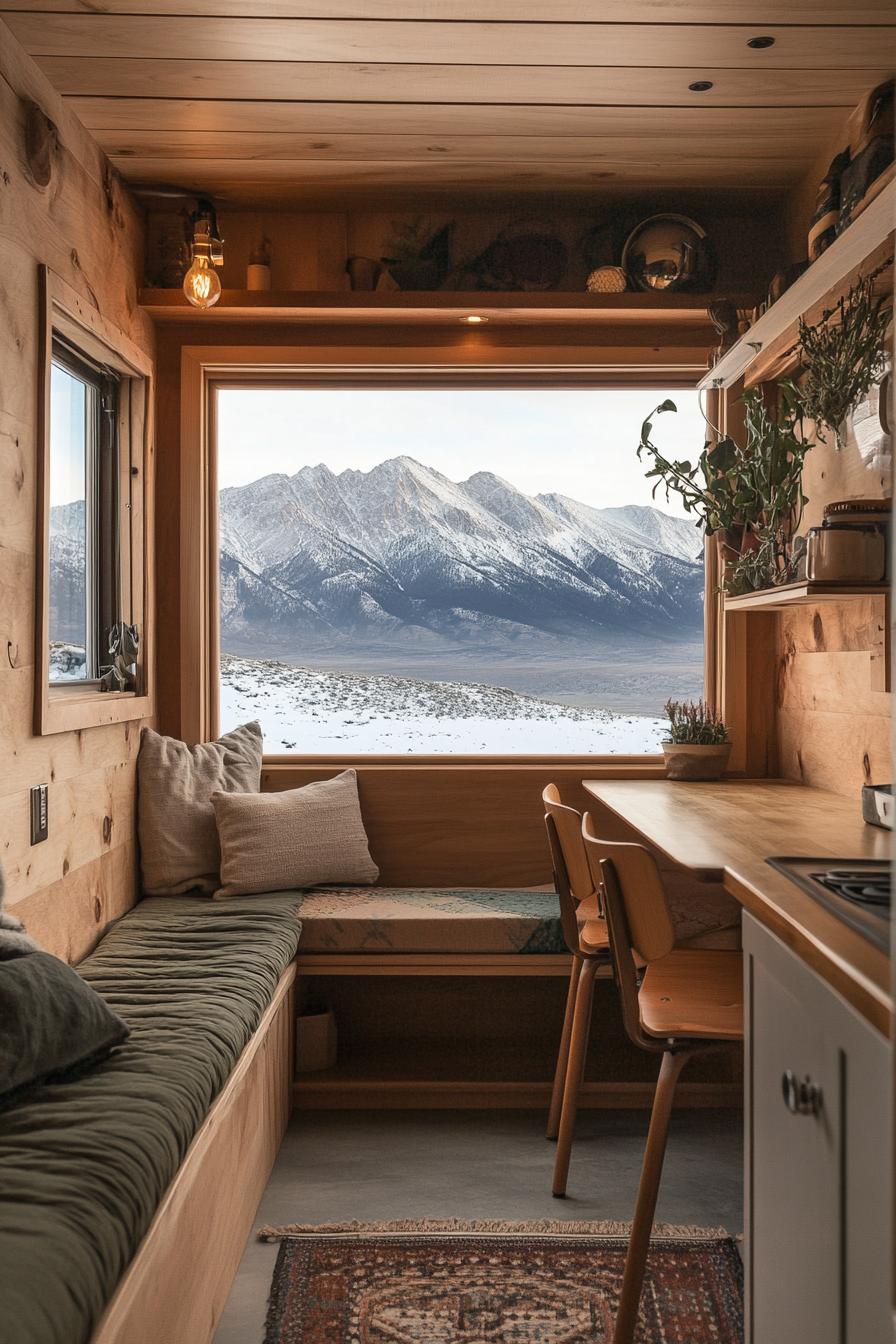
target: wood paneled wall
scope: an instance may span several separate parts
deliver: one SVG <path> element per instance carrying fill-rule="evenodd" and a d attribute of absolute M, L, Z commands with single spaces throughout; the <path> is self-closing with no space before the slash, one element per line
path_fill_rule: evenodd
<path fill-rule="evenodd" d="M 826 603 L 775 616 L 777 668 L 777 747 L 781 775 L 856 798 L 863 783 L 891 781 L 891 695 L 877 688 L 871 665 L 871 648 L 884 637 L 885 605 L 881 598 L 862 602 Z M 820 523 L 825 503 L 848 498 L 881 498 L 893 494 L 892 463 L 865 463 L 851 436 L 842 449 L 817 440 L 807 459 L 803 485 L 809 498 L 801 529 Z M 850 141 L 850 118 L 845 119 L 800 185 L 789 195 L 786 212 L 788 246 L 792 262 L 805 258 L 808 227 L 815 204 L 817 188 L 835 154 Z"/>
<path fill-rule="evenodd" d="M 440 886 L 527 887 L 550 883 L 552 878 L 541 793 L 549 782 L 558 784 L 565 802 L 583 811 L 594 810 L 594 799 L 581 788 L 582 777 L 607 772 L 607 767 L 521 760 L 511 765 L 434 762 L 409 764 L 365 763 L 358 766 L 359 792 L 372 853 L 381 871 L 380 882 L 386 886 Z M 302 787 L 317 780 L 331 778 L 345 767 L 340 763 L 305 763 L 277 757 L 264 765 L 261 788 L 271 792 Z M 652 766 L 619 764 L 613 777 L 662 777 L 662 763 Z M 602 819 L 603 833 L 616 834 L 616 822 L 609 816 Z"/>
<path fill-rule="evenodd" d="M 777 738 L 780 769 L 784 776 L 856 798 L 863 783 L 882 783 L 891 781 L 891 694 L 881 689 L 872 668 L 872 652 L 887 636 L 884 598 L 871 598 L 866 601 L 832 602 L 797 609 L 777 617 Z M 832 442 L 816 442 L 806 460 L 804 483 L 809 498 L 802 529 L 819 523 L 825 502 L 852 498 L 882 498 L 892 494 L 891 464 L 865 464 L 851 435 L 840 450 Z"/>
<path fill-rule="evenodd" d="M 38 265 L 44 262 L 151 356 L 154 343 L 151 325 L 136 305 L 137 285 L 142 266 L 143 228 L 138 213 L 99 149 L 18 44 L 5 35 L 0 48 L 0 528 L 0 852 L 6 875 L 9 901 L 44 947 L 73 961 L 86 954 L 105 925 L 135 901 L 135 761 L 141 724 L 134 722 L 41 737 L 32 736 L 35 600 L 38 324 Z M 36 103 L 56 128 L 50 184 L 38 188 L 29 174 L 24 149 L 25 99 Z M 49 839 L 35 847 L 29 844 L 29 788 L 41 782 L 49 783 Z"/>

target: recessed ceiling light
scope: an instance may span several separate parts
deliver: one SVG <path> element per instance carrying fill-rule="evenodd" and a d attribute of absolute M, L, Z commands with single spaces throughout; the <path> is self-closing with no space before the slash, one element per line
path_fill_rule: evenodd
<path fill-rule="evenodd" d="M 748 39 L 747 44 L 748 48 L 755 49 L 766 49 L 772 47 L 775 43 L 776 39 L 772 36 L 768 35 L 763 35 Z"/>
<path fill-rule="evenodd" d="M 697 92 L 704 92 L 713 88 L 713 82 L 711 81 L 702 80 L 693 82 L 688 86 L 690 91 Z"/>
<path fill-rule="evenodd" d="M 470 314 L 462 317 L 460 320 L 466 324 L 475 325 L 486 323 L 489 319 L 485 316 L 476 314 Z"/>

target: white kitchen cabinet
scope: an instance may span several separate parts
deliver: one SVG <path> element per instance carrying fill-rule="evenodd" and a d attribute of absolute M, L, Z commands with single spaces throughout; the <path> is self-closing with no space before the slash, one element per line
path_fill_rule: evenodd
<path fill-rule="evenodd" d="M 746 1072 L 745 1244 L 747 1344 L 890 1344 L 892 1337 L 889 1284 L 891 1258 L 889 1048 L 885 1039 L 773 934 L 745 912 Z"/>

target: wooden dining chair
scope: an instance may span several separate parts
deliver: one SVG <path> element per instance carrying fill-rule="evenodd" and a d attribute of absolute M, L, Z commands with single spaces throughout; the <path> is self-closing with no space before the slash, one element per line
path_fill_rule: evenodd
<path fill-rule="evenodd" d="M 550 783 L 543 792 L 546 825 L 564 938 L 572 959 L 563 1026 L 557 1058 L 546 1135 L 557 1142 L 552 1190 L 556 1197 L 564 1197 L 593 1010 L 594 978 L 599 967 L 610 963 L 607 927 L 582 837 L 582 814 L 561 802 L 557 787 Z"/>
<path fill-rule="evenodd" d="M 595 883 L 600 883 L 609 936 L 609 944 L 625 1029 L 634 1045 L 662 1056 L 651 1115 L 612 1344 L 632 1344 L 636 1325 L 676 1085 L 683 1067 L 696 1055 L 740 1042 L 743 1038 L 743 987 L 740 951 L 675 948 L 674 931 L 658 866 L 651 853 L 641 845 L 604 841 L 596 835 L 590 813 L 583 820 L 583 840 Z M 636 957 L 646 965 L 640 983 Z"/>

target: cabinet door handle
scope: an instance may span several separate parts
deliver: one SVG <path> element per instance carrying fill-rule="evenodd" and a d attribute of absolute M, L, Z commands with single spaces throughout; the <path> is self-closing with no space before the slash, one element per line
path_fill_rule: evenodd
<path fill-rule="evenodd" d="M 822 1089 L 814 1083 L 808 1075 L 800 1082 L 792 1070 L 787 1069 L 782 1076 L 782 1093 L 786 1107 L 791 1114 L 798 1115 L 818 1116 L 822 1105 Z"/>

